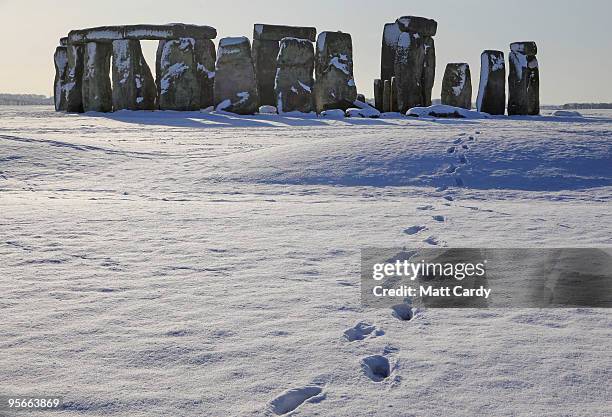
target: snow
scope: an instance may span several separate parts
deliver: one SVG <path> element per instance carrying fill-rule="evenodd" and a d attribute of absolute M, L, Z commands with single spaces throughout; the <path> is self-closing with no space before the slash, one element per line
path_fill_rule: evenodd
<path fill-rule="evenodd" d="M 343 118 L 345 117 L 345 113 L 343 110 L 339 109 L 331 109 L 329 110 L 325 110 L 320 113 L 320 116 L 326 118 Z"/>
<path fill-rule="evenodd" d="M 172 65 L 166 70 L 164 71 L 164 75 L 161 80 L 160 85 L 160 94 L 165 94 L 169 90 L 171 81 L 180 77 L 183 73 L 190 68 L 184 63 L 180 62 Z"/>
<path fill-rule="evenodd" d="M 460 77 L 459 81 L 459 85 L 455 86 L 452 87 L 453 93 L 455 96 L 459 96 L 463 90 L 465 86 L 467 73 L 467 68 L 468 68 L 467 64 L 463 64 L 458 67 L 458 72 Z"/>
<path fill-rule="evenodd" d="M 259 107 L 259 113 L 262 114 L 276 114 L 277 112 L 277 108 L 274 106 L 266 105 L 264 105 Z"/>
<path fill-rule="evenodd" d="M 385 26 L 383 34 L 383 41 L 387 46 L 395 47 L 402 32 L 401 31 L 398 24 L 394 23 L 395 24 L 389 24 Z"/>
<path fill-rule="evenodd" d="M 577 111 L 561 110 L 557 110 L 552 113 L 553 116 L 566 117 L 583 117 L 581 113 Z"/>
<path fill-rule="evenodd" d="M 342 72 L 347 75 L 350 75 L 350 73 L 347 60 L 346 59 L 342 59 L 342 57 L 335 56 L 330 60 L 329 65 L 330 65 L 336 68 Z M 345 54 L 344 57 L 346 57 Z"/>
<path fill-rule="evenodd" d="M 0 275 L 2 319 L 0 326 L 0 385 L 5 393 L 51 393 L 64 396 L 63 416 L 256 416 L 271 415 L 360 417 L 381 415 L 456 416 L 566 415 L 591 417 L 609 414 L 612 312 L 605 309 L 458 309 L 364 308 L 359 301 L 360 249 L 366 247 L 423 247 L 433 245 L 456 247 L 612 247 L 610 207 L 612 199 L 612 111 L 583 111 L 584 118 L 545 116 L 464 120 L 407 118 L 339 119 L 189 112 L 133 112 L 66 114 L 44 107 L 0 107 Z"/>
<path fill-rule="evenodd" d="M 248 42 L 248 38 L 244 37 L 225 37 L 227 38 L 222 38 L 219 42 L 219 47 L 225 47 L 239 45 Z"/>
<path fill-rule="evenodd" d="M 312 91 L 311 87 L 308 85 L 303 83 L 302 81 L 298 80 L 298 82 L 300 86 L 303 90 L 308 92 L 311 93 Z"/>
<path fill-rule="evenodd" d="M 411 34 L 407 32 L 402 32 L 399 37 L 398 42 L 398 47 L 400 47 L 404 49 L 409 49 L 412 41 L 411 36 Z"/>
<path fill-rule="evenodd" d="M 481 63 L 480 76 L 479 87 L 476 104 L 477 111 L 481 111 L 485 93 L 489 80 L 489 74 L 490 70 L 489 65 L 489 56 L 484 53 L 481 56 Z"/>
<path fill-rule="evenodd" d="M 415 117 L 454 118 L 477 119 L 488 118 L 489 114 L 447 105 L 433 105 L 428 107 L 416 107 L 407 111 L 406 115 Z"/>
<path fill-rule="evenodd" d="M 344 113 L 348 117 L 354 117 L 373 118 L 377 118 L 381 116 L 381 113 L 375 108 L 367 103 L 362 102 L 357 100 L 353 103 L 357 108 L 350 108 Z"/>

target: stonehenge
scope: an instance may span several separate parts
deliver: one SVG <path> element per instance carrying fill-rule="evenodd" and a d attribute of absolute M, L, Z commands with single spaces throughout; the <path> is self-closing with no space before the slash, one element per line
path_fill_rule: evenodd
<path fill-rule="evenodd" d="M 298 111 L 305 113 L 311 112 L 313 107 L 312 90 L 314 86 L 313 69 L 314 71 L 314 51 L 312 43 L 305 39 L 291 38 L 283 38 L 280 42 L 280 49 L 278 54 L 276 76 L 274 82 L 274 90 L 276 98 L 276 106 L 279 114 L 286 112 Z"/>
<path fill-rule="evenodd" d="M 472 93 L 471 74 L 469 66 L 467 63 L 451 63 L 447 64 L 443 79 L 441 97 L 441 104 L 464 108 L 470 110 L 472 105 Z"/>
<path fill-rule="evenodd" d="M 357 89 L 353 78 L 352 39 L 350 34 L 339 32 L 323 32 L 318 35 L 316 44 L 315 61 L 315 72 L 314 101 L 317 114 L 326 110 L 337 109 L 346 110 L 352 106 L 357 96 Z"/>
<path fill-rule="evenodd" d="M 392 89 L 392 100 L 391 107 L 392 111 L 399 111 L 403 113 L 413 107 L 431 105 L 432 90 L 435 76 L 435 46 L 433 38 L 437 31 L 437 22 L 427 18 L 411 16 L 405 16 L 397 19 L 395 23 L 386 24 L 384 28 L 381 55 L 381 80 L 396 78 L 396 85 Z"/>
<path fill-rule="evenodd" d="M 508 115 L 540 115 L 539 90 L 539 68 L 538 61 L 536 57 L 537 51 L 537 47 L 535 42 L 530 41 L 526 42 L 515 42 L 510 45 L 508 88 L 509 93 L 508 102 Z"/>
<path fill-rule="evenodd" d="M 487 113 L 493 115 L 502 115 L 505 113 L 506 97 L 505 92 L 506 84 L 506 74 L 504 54 L 502 51 L 490 50 L 485 50 L 481 55 L 481 67 L 479 88 L 476 105 L 478 111 Z"/>
<path fill-rule="evenodd" d="M 239 114 L 251 114 L 256 112 L 259 107 L 259 100 L 256 77 L 251 52 L 251 45 L 249 39 L 245 37 L 230 37 L 220 39 L 214 81 L 214 97 L 215 107 L 219 110 L 223 110 Z"/>
<path fill-rule="evenodd" d="M 207 26 L 177 23 L 164 25 L 105 26 L 75 30 L 60 38 L 53 57 L 55 72 L 53 90 L 55 110 L 70 112 L 107 112 L 123 110 L 158 110 L 195 111 L 214 108 L 238 114 L 255 114 L 260 108 L 278 113 L 315 111 L 319 114 L 355 109 L 355 103 L 366 103 L 366 96 L 357 93 L 353 71 L 353 48 L 351 35 L 340 31 L 317 32 L 315 27 L 254 24 L 252 45 L 247 37 L 229 37 L 221 39 L 215 48 L 216 28 Z M 404 16 L 384 25 L 381 52 L 380 78 L 374 80 L 374 107 L 381 112 L 407 112 L 410 108 L 431 106 L 436 64 L 434 36 L 437 32 L 437 21 L 422 17 Z M 485 50 L 481 55 L 480 81 L 476 101 L 477 111 L 502 116 L 507 109 L 508 115 L 538 115 L 540 111 L 539 94 L 539 73 L 536 42 L 528 41 L 510 44 L 507 104 L 506 99 L 506 65 L 503 51 Z M 441 101 L 444 105 L 468 109 L 472 106 L 472 85 L 469 65 L 465 63 L 449 63 L 446 68 L 442 82 Z M 154 75 L 146 61 L 141 48 L 141 40 L 158 40 Z"/>
<path fill-rule="evenodd" d="M 260 24 L 254 24 L 253 37 L 252 54 L 257 80 L 258 89 L 261 105 L 272 105 L 276 106 L 277 99 L 274 89 L 274 83 L 276 75 L 277 64 L 277 59 L 280 49 L 280 41 L 284 38 L 290 38 L 303 39 L 310 42 L 314 42 L 316 37 L 316 28 L 312 27 L 300 27 Z"/>

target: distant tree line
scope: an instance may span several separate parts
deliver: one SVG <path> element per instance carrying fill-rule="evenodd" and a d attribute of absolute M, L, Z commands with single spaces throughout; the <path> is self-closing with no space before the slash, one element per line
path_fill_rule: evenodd
<path fill-rule="evenodd" d="M 53 97 L 45 97 L 44 95 L 28 94 L 4 94 L 0 93 L 0 105 L 11 105 L 15 106 L 26 105 L 53 105 Z"/>
<path fill-rule="evenodd" d="M 567 103 L 562 106 L 563 109 L 612 109 L 612 103 Z"/>

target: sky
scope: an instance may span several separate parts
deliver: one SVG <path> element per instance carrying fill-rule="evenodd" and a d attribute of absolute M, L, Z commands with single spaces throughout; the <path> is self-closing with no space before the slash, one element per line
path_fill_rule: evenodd
<path fill-rule="evenodd" d="M 88 2 L 45 0 L 0 0 L 0 36 L 3 41 L 0 56 L 0 93 L 30 93 L 51 95 L 54 72 L 52 56 L 59 39 L 73 29 L 105 25 L 181 22 L 213 26 L 218 30 L 218 38 L 229 36 L 252 36 L 253 24 L 262 23 L 313 26 L 319 31 L 342 31 L 352 34 L 354 57 L 355 79 L 359 91 L 371 98 L 373 81 L 380 76 L 380 54 L 383 25 L 405 15 L 422 16 L 438 21 L 438 31 L 435 37 L 437 59 L 436 80 L 432 97 L 439 97 L 442 77 L 448 62 L 468 62 L 471 68 L 474 97 L 478 88 L 481 52 L 486 49 L 498 49 L 507 53 L 512 41 L 533 40 L 538 44 L 541 80 L 541 100 L 543 104 L 560 104 L 568 102 L 612 102 L 612 26 L 609 22 L 612 15 L 612 3 L 608 0 L 464 0 L 410 1 L 406 0 L 298 1 L 268 1 L 238 0 L 227 1 L 137 0 L 111 0 Z M 145 41 L 143 47 L 149 66 L 154 69 L 155 41 Z"/>

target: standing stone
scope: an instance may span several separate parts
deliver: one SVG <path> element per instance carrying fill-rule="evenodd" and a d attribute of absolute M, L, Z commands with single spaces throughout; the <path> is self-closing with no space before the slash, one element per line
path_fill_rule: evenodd
<path fill-rule="evenodd" d="M 384 25 L 381 54 L 381 80 L 390 80 L 395 74 L 395 63 L 396 49 L 401 32 L 398 23 L 394 22 L 395 23 L 388 23 Z"/>
<path fill-rule="evenodd" d="M 510 68 L 508 81 L 509 85 L 508 115 L 540 115 L 539 90 L 539 71 L 538 62 L 536 57 L 537 51 L 537 47 L 535 42 L 519 42 L 510 44 L 511 50 L 509 57 Z"/>
<path fill-rule="evenodd" d="M 84 111 L 108 112 L 112 111 L 112 92 L 110 76 L 110 66 L 112 50 L 112 44 L 107 43 L 89 42 L 85 44 L 83 78 L 82 85 L 83 107 Z"/>
<path fill-rule="evenodd" d="M 420 17 L 407 16 L 397 19 L 396 23 L 401 33 L 397 42 L 394 67 L 394 73 L 397 78 L 397 110 L 403 113 L 412 107 L 425 106 L 431 105 L 431 94 L 435 77 L 435 47 L 433 37 L 437 30 L 437 23 L 433 20 Z"/>
<path fill-rule="evenodd" d="M 68 63 L 67 46 L 57 46 L 54 56 L 55 75 L 54 82 L 54 103 L 56 111 L 65 111 L 67 108 L 66 93 L 65 86 L 68 69 Z"/>
<path fill-rule="evenodd" d="M 390 111 L 393 112 L 397 112 L 398 110 L 398 80 L 396 76 L 392 76 L 394 77 L 391 77 L 390 86 Z"/>
<path fill-rule="evenodd" d="M 318 35 L 315 59 L 315 71 L 316 79 L 314 92 L 315 100 L 315 106 L 317 113 L 331 109 L 340 109 L 345 110 L 351 107 L 356 99 L 357 91 L 353 76 L 352 41 L 350 34 L 339 32 L 323 32 Z"/>
<path fill-rule="evenodd" d="M 155 110 L 156 88 L 154 79 L 142 53 L 140 41 L 136 40 L 117 40 L 112 43 L 113 50 L 112 69 L 113 88 L 112 93 L 113 110 L 127 109 L 132 110 Z"/>
<path fill-rule="evenodd" d="M 254 25 L 252 54 L 256 75 L 260 100 L 262 105 L 276 105 L 276 95 L 274 89 L 274 82 L 276 75 L 276 69 L 277 59 L 280 48 L 279 41 L 284 38 L 293 38 L 304 39 L 314 43 L 316 35 L 316 29 L 312 27 L 299 27 L 259 24 Z"/>
<path fill-rule="evenodd" d="M 383 93 L 382 112 L 386 113 L 391 111 L 391 95 L 392 97 L 391 90 L 391 81 L 389 80 L 384 80 Z"/>
<path fill-rule="evenodd" d="M 194 52 L 196 62 L 197 74 L 200 84 L 200 108 L 206 108 L 214 105 L 214 83 L 215 71 L 216 51 L 214 43 L 208 39 L 196 39 Z"/>
<path fill-rule="evenodd" d="M 277 99 L 277 109 L 279 114 L 285 112 L 297 111 L 307 113 L 312 112 L 312 89 L 314 85 L 313 73 L 314 67 L 314 51 L 312 43 L 307 40 L 294 38 L 285 38 L 280 41 L 280 50 L 278 55 L 277 66 L 275 81 L 275 92 Z"/>
<path fill-rule="evenodd" d="M 432 94 L 435 78 L 436 57 L 435 52 L 435 44 L 432 37 L 425 37 L 424 39 L 425 59 L 422 80 L 423 96 L 424 106 L 431 106 L 432 102 Z"/>
<path fill-rule="evenodd" d="M 68 65 L 65 84 L 66 111 L 80 113 L 84 111 L 83 107 L 82 82 L 84 63 L 83 59 L 84 55 L 84 46 L 80 45 L 67 45 L 67 51 Z"/>
<path fill-rule="evenodd" d="M 183 38 L 172 40 L 163 40 L 159 42 L 156 59 L 156 80 L 158 95 L 158 106 L 160 110 L 194 111 L 200 109 L 201 87 L 197 72 L 197 65 L 194 50 L 196 41 L 192 38 Z"/>
<path fill-rule="evenodd" d="M 477 111 L 495 115 L 503 115 L 505 112 L 505 90 L 506 74 L 504 54 L 502 51 L 486 50 L 481 54 L 481 64 L 480 81 L 477 102 Z"/>
<path fill-rule="evenodd" d="M 374 82 L 374 96 L 375 108 L 380 111 L 382 112 L 383 110 L 383 94 L 384 84 L 383 80 L 379 79 L 375 79 Z"/>
<path fill-rule="evenodd" d="M 449 63 L 446 67 L 445 73 L 443 78 L 441 100 L 442 104 L 451 106 L 464 108 L 470 110 L 472 103 L 472 91 L 471 74 L 469 66 L 467 63 Z"/>
<path fill-rule="evenodd" d="M 251 52 L 251 47 L 249 39 L 245 37 L 222 38 L 219 43 L 218 54 L 216 64 L 216 74 L 214 80 L 214 97 L 215 105 L 218 109 L 240 114 L 252 114 L 256 112 L 259 106 L 259 99 L 254 67 Z"/>

